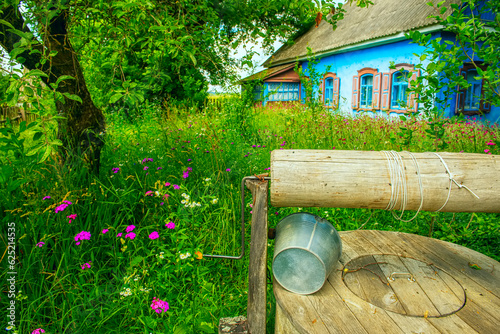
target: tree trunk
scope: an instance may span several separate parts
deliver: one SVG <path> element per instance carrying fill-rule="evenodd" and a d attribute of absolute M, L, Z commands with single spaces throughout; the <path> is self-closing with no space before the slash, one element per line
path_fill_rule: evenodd
<path fill-rule="evenodd" d="M 39 69 L 49 76 L 41 78 L 46 84 L 55 83 L 60 76 L 68 75 L 74 78 L 60 82 L 57 90 L 62 93 L 76 95 L 81 98 L 82 103 L 65 97 L 63 101 L 56 101 L 56 108 L 60 114 L 66 118 L 59 120 L 59 137 L 63 143 L 63 159 L 67 162 L 74 163 L 82 158 L 89 166 L 92 171 L 98 174 L 100 162 L 100 153 L 104 143 L 103 138 L 105 130 L 105 119 L 101 110 L 95 106 L 86 85 L 82 70 L 76 54 L 68 37 L 68 9 L 62 9 L 52 19 L 46 27 L 42 43 L 32 43 L 31 50 L 27 49 L 17 56 L 24 58 L 23 65 L 30 70 Z M 3 9 L 2 19 L 8 22 L 16 29 L 25 32 L 29 31 L 18 8 L 12 6 L 8 6 Z M 0 43 L 10 54 L 22 37 L 9 30 L 8 26 L 0 23 Z M 55 55 L 49 57 L 50 51 L 57 51 Z M 40 62 L 44 57 L 49 59 L 44 63 Z M 33 50 L 39 51 L 34 54 Z"/>

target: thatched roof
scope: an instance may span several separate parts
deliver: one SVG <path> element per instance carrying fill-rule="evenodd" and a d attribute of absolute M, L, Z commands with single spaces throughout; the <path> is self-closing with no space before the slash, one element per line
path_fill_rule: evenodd
<path fill-rule="evenodd" d="M 307 47 L 310 47 L 315 54 L 333 53 L 337 49 L 358 44 L 372 40 L 395 35 L 408 31 L 436 25 L 436 20 L 427 17 L 438 14 L 434 8 L 426 4 L 432 0 L 371 0 L 374 4 L 366 8 L 360 8 L 354 5 L 344 4 L 346 12 L 343 19 L 338 22 L 335 32 L 329 23 L 323 20 L 318 27 L 313 26 L 310 30 L 296 39 L 294 45 L 284 45 L 272 56 L 262 64 L 266 67 L 288 63 L 307 56 Z M 461 4 L 461 0 L 446 0 L 445 5 L 448 9 L 451 3 Z M 449 8 L 445 14 L 452 13 Z"/>

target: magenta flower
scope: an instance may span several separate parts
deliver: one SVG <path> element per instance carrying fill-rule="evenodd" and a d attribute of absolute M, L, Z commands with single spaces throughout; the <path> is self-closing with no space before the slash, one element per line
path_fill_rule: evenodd
<path fill-rule="evenodd" d="M 494 143 L 490 140 L 490 141 L 485 144 L 487 145 L 491 145 L 489 146 L 497 145 Z"/>
<path fill-rule="evenodd" d="M 103 229 L 102 232 L 104 234 L 108 232 L 110 230 L 108 229 Z"/>
<path fill-rule="evenodd" d="M 90 263 L 86 263 L 80 267 L 82 268 L 80 269 L 85 270 L 86 268 L 90 269 L 91 267 Z M 91 262 L 90 260 L 89 262 Z"/>
<path fill-rule="evenodd" d="M 133 225 L 129 225 L 128 227 L 127 225 L 126 232 L 130 232 L 134 230 L 135 228 L 135 226 Z"/>
<path fill-rule="evenodd" d="M 175 227 L 175 223 L 171 221 L 166 224 L 165 225 L 166 227 L 170 229 L 174 229 Z"/>
<path fill-rule="evenodd" d="M 188 172 L 193 170 L 193 168 L 191 167 L 187 167 L 187 170 Z"/>
<path fill-rule="evenodd" d="M 154 297 L 152 302 L 151 307 L 156 313 L 160 314 L 161 312 L 165 312 L 169 309 L 169 305 L 168 302 L 160 300 L 155 297 Z"/>
<path fill-rule="evenodd" d="M 147 191 L 145 194 L 145 196 L 153 196 L 153 191 Z"/>
<path fill-rule="evenodd" d="M 82 241 L 85 240 L 90 240 L 91 235 L 90 232 L 84 231 L 82 231 L 74 237 L 75 241 L 76 241 L 76 245 L 79 245 L 80 243 L 79 239 L 80 240 Z"/>
<path fill-rule="evenodd" d="M 485 153 L 489 153 L 489 149 L 485 149 L 484 151 Z"/>
<path fill-rule="evenodd" d="M 42 200 L 46 200 L 51 198 L 51 196 L 46 196 L 42 198 Z"/>
<path fill-rule="evenodd" d="M 113 173 L 117 173 L 121 170 L 120 169 L 119 167 L 114 167 L 116 168 L 112 168 Z"/>
<path fill-rule="evenodd" d="M 183 174 L 183 178 L 185 178 L 185 179 L 189 177 L 189 172 L 188 171 L 184 171 Z"/>
<path fill-rule="evenodd" d="M 161 167 L 157 167 L 157 170 L 161 170 L 163 168 Z"/>
<path fill-rule="evenodd" d="M 120 233 L 117 234 L 117 237 L 121 237 L 122 235 L 121 231 Z"/>
<path fill-rule="evenodd" d="M 131 232 L 127 234 L 126 233 L 125 238 L 130 238 L 132 240 L 136 237 L 136 233 L 132 232 Z"/>
<path fill-rule="evenodd" d="M 71 223 L 77 216 L 77 214 L 70 214 L 72 215 L 68 215 L 67 218 L 69 218 L 69 224 L 71 224 Z"/>
<path fill-rule="evenodd" d="M 230 172 L 231 170 L 232 169 L 228 168 L 227 167 L 226 172 Z"/>
<path fill-rule="evenodd" d="M 177 190 L 180 189 L 180 186 L 175 184 L 174 183 L 173 188 Z"/>
<path fill-rule="evenodd" d="M 37 243 L 36 245 L 37 247 L 41 247 L 46 243 L 41 241 Z"/>
<path fill-rule="evenodd" d="M 167 187 L 171 185 L 169 182 L 166 182 L 165 185 Z"/>
<path fill-rule="evenodd" d="M 56 207 L 55 212 L 56 213 L 64 211 L 68 206 L 69 205 L 64 203 Z"/>
<path fill-rule="evenodd" d="M 171 195 L 168 194 L 166 194 L 162 197 L 166 199 L 167 198 Z"/>
<path fill-rule="evenodd" d="M 146 166 L 142 169 L 145 171 L 149 169 L 149 168 L 150 167 Z"/>
<path fill-rule="evenodd" d="M 164 202 L 162 202 L 161 201 L 160 206 L 164 205 Z"/>
<path fill-rule="evenodd" d="M 149 236 L 149 238 L 153 240 L 159 238 L 159 235 L 157 231 L 152 232 Z"/>
<path fill-rule="evenodd" d="M 31 334 L 41 334 L 46 332 L 41 328 L 37 328 L 39 329 L 35 329 Z"/>
<path fill-rule="evenodd" d="M 65 203 L 69 205 L 73 204 L 72 203 L 72 202 L 65 200 L 62 202 Z"/>

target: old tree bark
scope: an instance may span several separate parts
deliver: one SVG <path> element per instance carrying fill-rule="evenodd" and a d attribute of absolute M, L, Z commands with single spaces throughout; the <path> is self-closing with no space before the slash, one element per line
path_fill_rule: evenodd
<path fill-rule="evenodd" d="M 55 83 L 59 77 L 64 75 L 73 77 L 75 80 L 65 80 L 60 83 L 57 90 L 62 93 L 76 95 L 81 98 L 82 102 L 64 97 L 64 101 L 56 101 L 56 107 L 59 113 L 65 117 L 59 121 L 59 138 L 63 143 L 62 155 L 64 160 L 74 163 L 83 159 L 95 173 L 99 171 L 100 155 L 103 144 L 103 137 L 105 130 L 105 119 L 101 110 L 95 106 L 85 82 L 82 70 L 74 49 L 68 37 L 68 9 L 62 9 L 56 10 L 54 7 L 52 19 L 49 15 L 41 16 L 39 24 L 43 29 L 42 42 L 32 39 L 31 46 L 18 55 L 17 59 L 24 58 L 23 66 L 30 70 L 37 69 L 42 70 L 48 77 L 40 77 L 46 84 Z M 26 32 L 30 31 L 18 7 L 10 5 L 0 8 L 2 12 L 0 18 L 5 21 L 0 21 L 0 44 L 9 54 L 20 45 L 21 37 L 17 31 Z M 45 58 L 46 62 L 41 61 Z"/>

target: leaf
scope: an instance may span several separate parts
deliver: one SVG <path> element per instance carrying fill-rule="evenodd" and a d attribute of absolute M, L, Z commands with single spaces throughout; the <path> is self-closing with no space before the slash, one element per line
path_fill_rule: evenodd
<path fill-rule="evenodd" d="M 40 70 L 36 69 L 32 70 L 27 73 L 27 77 L 28 76 L 48 77 L 48 75 L 44 72 Z"/>
<path fill-rule="evenodd" d="M 57 80 L 56 83 L 57 87 L 61 81 L 66 80 L 75 80 L 75 78 L 69 75 L 64 75 L 60 76 Z"/>
<path fill-rule="evenodd" d="M 49 157 L 52 150 L 53 149 L 49 146 L 48 145 L 45 149 L 45 151 L 41 156 L 38 162 L 41 163 L 43 162 Z"/>
<path fill-rule="evenodd" d="M 197 63 L 195 58 L 193 54 L 189 52 L 187 52 L 188 55 L 191 59 L 194 65 L 196 66 Z"/>
<path fill-rule="evenodd" d="M 13 29 L 14 29 L 14 26 L 12 24 L 5 20 L 1 19 L 0 20 L 0 24 L 3 24 Z"/>
<path fill-rule="evenodd" d="M 69 99 L 77 101 L 81 103 L 82 103 L 82 102 L 81 98 L 77 95 L 75 94 L 63 93 L 64 96 Z"/>
<path fill-rule="evenodd" d="M 470 261 L 468 264 L 470 268 L 471 268 L 475 270 L 481 270 L 482 268 L 478 265 L 474 263 L 470 263 Z"/>
<path fill-rule="evenodd" d="M 112 104 L 116 102 L 121 98 L 122 98 L 123 95 L 119 93 L 117 93 L 112 96 L 111 97 L 109 103 Z"/>
<path fill-rule="evenodd" d="M 131 261 L 131 265 L 134 266 L 140 263 L 143 259 L 143 257 L 141 256 L 137 256 Z"/>

